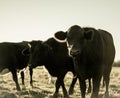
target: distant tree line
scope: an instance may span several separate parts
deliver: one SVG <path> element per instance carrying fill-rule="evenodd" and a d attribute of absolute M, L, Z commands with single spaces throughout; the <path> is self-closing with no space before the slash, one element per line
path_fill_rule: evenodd
<path fill-rule="evenodd" d="M 115 62 L 113 64 L 114 67 L 120 67 L 120 60 Z"/>

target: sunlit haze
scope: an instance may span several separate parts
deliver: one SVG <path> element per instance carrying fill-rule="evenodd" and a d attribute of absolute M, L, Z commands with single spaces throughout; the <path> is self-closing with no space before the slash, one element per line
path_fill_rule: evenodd
<path fill-rule="evenodd" d="M 102 29 L 106 30 L 112 34 L 113 36 L 116 49 L 116 56 L 115 60 L 119 60 L 120 58 L 120 30 L 120 0 L 0 0 L 0 42 L 6 42 L 4 41 L 15 42 L 23 41 L 40 40 L 45 40 L 48 38 L 53 36 L 55 32 L 61 30 L 65 31 L 71 26 L 76 24 L 81 26 L 84 27 L 88 26 L 93 27 L 97 29 Z"/>

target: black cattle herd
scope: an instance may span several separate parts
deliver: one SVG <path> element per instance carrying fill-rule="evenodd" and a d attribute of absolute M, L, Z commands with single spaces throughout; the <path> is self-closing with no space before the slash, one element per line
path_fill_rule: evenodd
<path fill-rule="evenodd" d="M 73 94 L 74 86 L 78 78 L 79 81 L 81 93 L 81 98 L 85 98 L 86 90 L 86 84 L 85 80 L 88 79 L 89 81 L 89 93 L 91 90 L 91 79 L 92 81 L 92 89 L 91 98 L 98 98 L 100 85 L 101 78 L 103 77 L 103 81 L 106 85 L 105 98 L 109 98 L 109 90 L 110 75 L 115 55 L 115 49 L 113 40 L 112 35 L 108 32 L 104 30 L 92 28 L 90 27 L 84 27 L 84 28 L 77 25 L 73 25 L 66 31 L 59 31 L 54 34 L 54 35 L 55 36 L 50 38 L 45 41 L 38 40 L 28 41 L 18 42 L 20 43 L 4 42 L 0 43 L 0 73 L 3 74 L 7 71 L 9 71 L 12 73 L 12 77 L 16 85 L 16 88 L 19 92 L 21 89 L 18 82 L 17 73 L 18 70 L 21 70 L 29 66 L 30 78 L 30 83 L 32 87 L 33 85 L 32 75 L 33 73 L 33 68 L 35 68 L 38 66 L 45 66 L 51 76 L 57 77 L 55 84 L 55 91 L 53 95 L 53 98 L 57 98 L 59 91 L 60 86 L 62 87 L 64 98 L 68 98 L 69 94 Z M 72 71 L 73 75 L 72 81 L 68 92 L 67 91 L 64 82 L 64 78 L 68 71 Z M 21 71 L 22 85 L 24 85 L 24 71 Z"/>

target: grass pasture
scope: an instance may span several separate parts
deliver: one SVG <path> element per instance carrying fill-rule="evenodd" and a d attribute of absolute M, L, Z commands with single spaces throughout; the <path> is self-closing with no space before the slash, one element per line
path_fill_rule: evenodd
<path fill-rule="evenodd" d="M 54 83 L 52 84 L 48 84 L 48 79 L 47 72 L 43 71 L 43 68 L 41 67 L 36 67 L 38 68 L 34 69 L 33 78 L 34 82 L 33 83 L 34 87 L 32 88 L 30 87 L 29 82 L 29 73 L 28 69 L 25 73 L 25 85 L 26 89 L 25 87 L 21 92 L 17 92 L 16 90 L 15 83 L 13 82 L 11 73 L 9 73 L 3 76 L 0 76 L 0 98 L 52 98 L 52 94 L 54 93 L 55 89 Z M 110 98 L 120 98 L 120 67 L 113 67 L 111 74 L 111 77 L 109 90 L 110 94 Z M 69 96 L 71 97 L 69 98 L 81 98 L 80 95 L 79 85 L 78 80 L 77 82 L 74 89 L 74 94 Z M 65 80 L 65 84 L 68 91 L 69 87 L 69 86 L 71 82 L 72 78 L 72 74 L 69 72 L 66 76 L 64 82 Z M 100 98 L 104 98 L 103 96 L 104 94 L 105 88 L 100 87 L 100 92 L 99 96 Z M 63 98 L 62 90 L 60 87 L 59 96 L 58 98 Z M 21 80 L 22 79 L 19 79 L 19 83 L 22 89 Z M 87 94 L 87 98 L 90 98 L 90 94 Z"/>

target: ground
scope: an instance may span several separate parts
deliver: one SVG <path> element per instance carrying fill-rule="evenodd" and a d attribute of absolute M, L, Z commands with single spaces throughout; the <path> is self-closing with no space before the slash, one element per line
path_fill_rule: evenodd
<path fill-rule="evenodd" d="M 15 83 L 13 82 L 11 73 L 9 73 L 3 76 L 0 76 L 0 98 L 52 98 L 52 94 L 54 93 L 55 89 L 54 83 L 48 84 L 48 79 L 47 72 L 42 69 L 44 68 L 40 67 L 36 67 L 38 68 L 34 69 L 33 79 L 34 81 L 33 83 L 34 87 L 32 88 L 30 87 L 29 82 L 29 73 L 28 69 L 25 73 L 25 86 L 23 90 L 19 92 L 17 91 L 16 90 Z M 113 67 L 112 70 L 111 74 L 109 91 L 110 91 L 110 98 L 120 98 L 120 67 Z M 74 94 L 69 96 L 71 97 L 69 98 L 81 98 L 80 95 L 79 85 L 78 80 L 77 82 L 74 89 Z M 69 72 L 66 76 L 64 82 L 65 80 L 65 84 L 68 91 L 69 87 L 69 86 L 71 82 L 72 78 L 72 73 Z M 99 97 L 101 98 L 105 98 L 103 97 L 105 89 L 105 88 L 100 87 L 100 92 Z M 57 98 L 63 98 L 62 89 L 60 87 L 59 97 Z M 22 89 L 21 80 L 22 79 L 19 79 L 19 83 Z M 87 94 L 87 98 L 90 98 L 90 94 Z M 57 78 L 53 79 L 56 80 L 56 79 Z M 102 87 L 102 84 L 101 85 Z"/>

